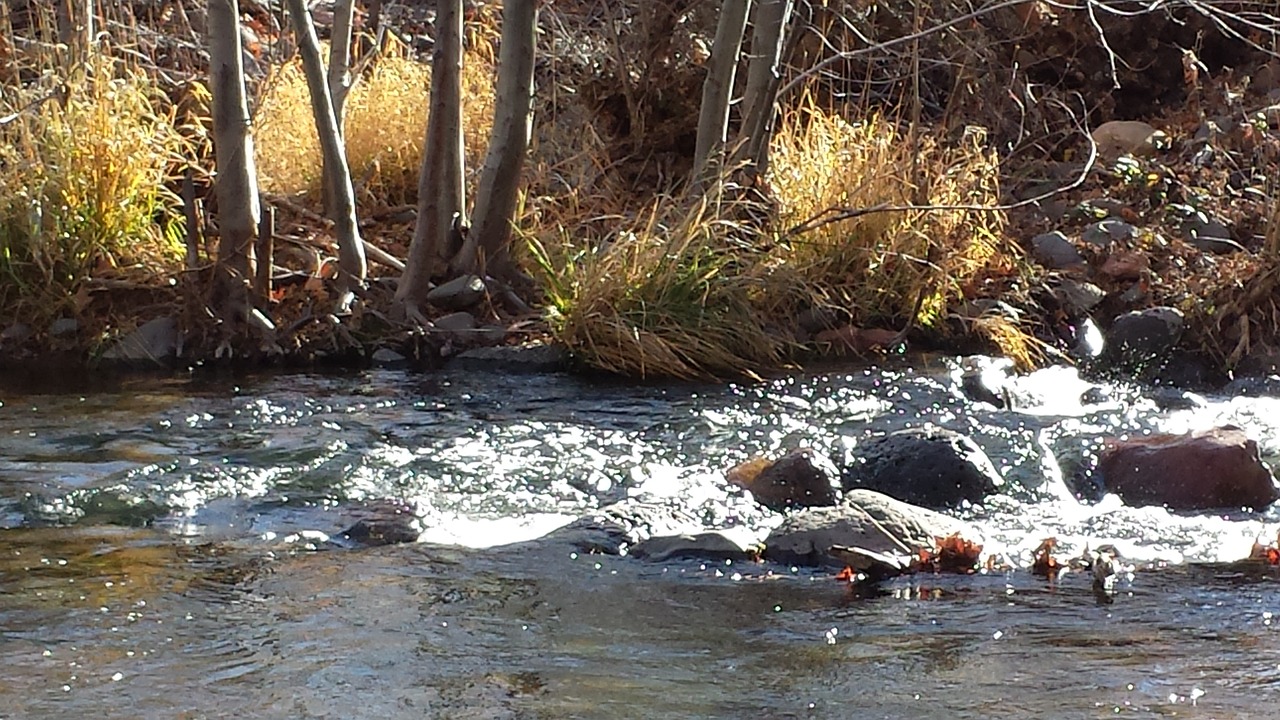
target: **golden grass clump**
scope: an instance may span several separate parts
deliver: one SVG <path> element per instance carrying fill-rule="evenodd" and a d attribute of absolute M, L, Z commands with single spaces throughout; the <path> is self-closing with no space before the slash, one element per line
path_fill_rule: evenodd
<path fill-rule="evenodd" d="M 762 368 L 774 366 L 783 356 L 782 342 L 767 330 L 750 301 L 752 280 L 741 272 L 746 268 L 737 248 L 725 241 L 735 233 L 731 224 L 717 219 L 713 210 L 703 201 L 688 209 L 668 199 L 658 199 L 647 214 L 597 248 L 576 245 L 563 239 L 552 251 L 534 241 L 534 255 L 543 273 L 552 315 L 553 332 L 587 365 L 610 372 L 636 377 L 706 378 L 716 376 L 749 375 Z"/>
<path fill-rule="evenodd" d="M 999 239 L 1003 216 L 993 211 L 955 210 L 873 210 L 878 206 L 984 206 L 997 204 L 998 164 L 978 131 L 968 132 L 958 147 L 944 148 L 926 136 L 914 142 L 881 116 L 873 116 L 855 124 L 808 105 L 787 117 L 773 139 L 769 183 L 778 204 L 782 229 L 808 224 L 814 228 L 786 235 L 782 239 L 768 269 L 766 300 L 773 313 L 788 314 L 807 307 L 833 307 L 849 312 L 857 325 L 894 328 L 910 321 L 932 329 L 971 284 L 1017 249 Z M 833 209 L 873 209 L 863 214 L 832 222 L 808 222 L 829 215 Z"/>
<path fill-rule="evenodd" d="M 66 80 L 60 92 L 53 72 L 45 74 L 49 81 L 0 95 L 0 115 L 19 112 L 15 120 L 0 128 L 0 300 L 11 311 L 29 318 L 45 319 L 69 310 L 82 282 L 95 273 L 126 271 L 139 266 L 151 277 L 173 268 L 182 255 L 180 201 L 165 185 L 190 153 L 163 95 L 142 73 L 115 70 L 119 65 L 106 58 L 91 61 Z"/>
<path fill-rule="evenodd" d="M 344 139 L 357 200 L 379 207 L 415 203 L 427 114 L 431 72 L 429 64 L 411 58 L 406 50 L 394 47 L 385 50 L 351 91 L 345 106 Z M 283 195 L 306 195 L 315 202 L 320 202 L 321 152 L 311 110 L 309 92 L 299 59 L 276 68 L 266 82 L 255 120 L 255 151 L 262 190 Z M 490 46 L 478 41 L 467 48 L 463 66 L 463 120 L 468 178 L 474 182 L 483 161 L 493 114 L 493 54 Z"/>

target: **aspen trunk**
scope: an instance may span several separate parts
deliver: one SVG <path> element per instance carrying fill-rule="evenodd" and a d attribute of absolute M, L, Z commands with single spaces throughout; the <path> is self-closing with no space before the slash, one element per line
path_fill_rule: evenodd
<path fill-rule="evenodd" d="M 367 263 L 357 224 L 353 190 L 343 142 L 326 78 L 318 41 L 305 0 L 286 0 L 294 26 L 310 95 L 313 114 L 321 145 L 326 173 L 323 183 L 330 189 L 332 206 L 329 210 L 339 250 L 340 288 L 347 290 L 363 285 L 367 271 Z"/>
<path fill-rule="evenodd" d="M 761 0 L 756 6 L 755 17 L 743 104 L 744 110 L 739 142 L 734 155 L 735 163 L 746 163 L 754 176 L 767 170 L 767 153 L 775 112 L 776 97 L 780 81 L 779 66 L 786 32 L 793 9 L 793 0 Z"/>
<path fill-rule="evenodd" d="M 537 21 L 537 0 L 506 0 L 503 9 L 495 114 L 489 145 L 479 184 L 473 215 L 474 223 L 461 252 L 453 261 L 451 269 L 455 275 L 476 271 L 479 264 L 486 273 L 505 275 L 509 261 L 508 250 L 523 168 L 532 130 L 533 82 Z"/>
<path fill-rule="evenodd" d="M 743 38 L 752 0 L 723 0 L 717 30 L 708 64 L 708 74 L 704 84 L 698 126 L 692 179 L 695 185 L 703 185 L 717 176 L 721 168 L 729 118 L 731 97 Z"/>
<path fill-rule="evenodd" d="M 437 0 L 437 34 L 432 63 L 432 76 L 424 152 L 419 181 L 418 214 L 405 272 L 397 289 L 396 299 L 410 319 L 421 320 L 421 308 L 432 276 L 443 272 L 462 245 L 462 234 L 465 227 L 463 145 L 461 114 L 461 79 L 463 16 L 462 0 Z"/>
<path fill-rule="evenodd" d="M 230 271 L 236 281 L 247 282 L 254 277 L 254 240 L 260 213 L 250 120 L 245 93 L 238 0 L 208 0 L 208 26 L 211 79 L 213 138 L 217 170 L 215 190 L 218 207 L 219 229 L 218 263 Z"/>

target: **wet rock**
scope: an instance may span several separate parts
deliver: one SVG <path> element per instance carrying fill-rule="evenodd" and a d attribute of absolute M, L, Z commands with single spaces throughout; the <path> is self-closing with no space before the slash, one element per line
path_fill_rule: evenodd
<path fill-rule="evenodd" d="M 1105 292 L 1095 284 L 1063 277 L 1059 285 L 1053 289 L 1053 294 L 1064 310 L 1070 314 L 1082 314 L 1090 311 L 1103 301 L 1105 297 Z"/>
<path fill-rule="evenodd" d="M 719 532 L 706 532 L 702 533 L 651 537 L 636 544 L 629 552 L 631 556 L 650 561 L 659 562 L 675 559 L 690 559 L 744 562 L 751 559 L 751 552 L 736 541 Z"/>
<path fill-rule="evenodd" d="M 379 348 L 371 355 L 371 361 L 374 366 L 384 368 L 403 368 L 409 365 L 408 359 L 402 354 L 389 348 Z"/>
<path fill-rule="evenodd" d="M 562 371 L 568 368 L 571 355 L 563 345 L 556 343 L 528 343 L 520 346 L 503 346 L 475 348 L 464 351 L 450 360 L 449 367 L 512 373 L 541 373 Z"/>
<path fill-rule="evenodd" d="M 484 281 L 476 275 L 464 275 L 437 286 L 428 292 L 427 301 L 437 307 L 448 310 L 465 310 L 475 306 L 485 297 L 486 287 Z"/>
<path fill-rule="evenodd" d="M 341 533 L 340 537 L 352 543 L 369 547 L 417 542 L 423 530 L 420 519 L 412 507 L 395 501 L 373 502 L 355 512 L 359 518 L 354 524 Z"/>
<path fill-rule="evenodd" d="M 1092 138 L 1097 145 L 1099 155 L 1105 160 L 1113 160 L 1124 154 L 1139 156 L 1148 156 L 1153 154 L 1163 137 L 1162 133 L 1148 123 L 1137 121 L 1111 121 L 1102 124 L 1092 132 Z"/>
<path fill-rule="evenodd" d="M 176 358 L 181 340 L 181 335 L 177 319 L 173 317 L 163 317 L 148 321 L 114 344 L 103 353 L 102 358 L 108 361 L 130 364 L 165 365 Z"/>
<path fill-rule="evenodd" d="M 1169 352 L 1181 338 L 1184 325 L 1183 313 L 1173 307 L 1161 306 L 1124 314 L 1117 318 L 1107 333 L 1107 343 L 1103 358 L 1106 362 L 1130 369 L 1148 364 Z"/>
<path fill-rule="evenodd" d="M 931 426 L 897 431 L 862 444 L 855 451 L 857 456 L 843 472 L 842 483 L 845 491 L 860 487 L 877 491 L 906 502 L 932 508 L 955 507 L 965 502 L 980 503 L 1004 483 L 985 453 L 972 439 L 954 431 Z"/>
<path fill-rule="evenodd" d="M 1110 247 L 1114 243 L 1123 243 L 1135 239 L 1138 235 L 1138 229 L 1131 224 L 1115 218 L 1110 218 L 1087 226 L 1082 232 L 1081 239 L 1086 242 L 1104 248 Z"/>
<path fill-rule="evenodd" d="M 1087 361 L 1099 357 L 1105 350 L 1105 336 L 1092 317 L 1085 317 L 1071 326 L 1071 340 L 1068 353 L 1071 357 L 1079 361 Z"/>
<path fill-rule="evenodd" d="M 1197 217 L 1184 224 L 1183 230 L 1186 241 L 1204 252 L 1215 254 L 1230 254 L 1246 249 L 1234 240 L 1230 229 L 1223 223 L 1213 220 Z"/>
<path fill-rule="evenodd" d="M 1260 511 L 1280 497 L 1270 470 L 1261 462 L 1257 444 L 1239 427 L 1226 426 L 1184 435 L 1163 435 L 1110 441 L 1100 456 L 1098 474 L 1103 485 L 1131 505 L 1161 505 L 1178 510 L 1202 510 L 1226 508 L 1251 508 Z"/>
<path fill-rule="evenodd" d="M 1118 251 L 1112 253 L 1108 256 L 1099 270 L 1101 274 L 1113 280 L 1137 280 L 1141 278 L 1148 272 L 1150 265 L 1150 259 L 1145 253 L 1134 251 Z"/>
<path fill-rule="evenodd" d="M 781 511 L 802 507 L 833 505 L 838 501 L 838 493 L 834 483 L 839 473 L 828 457 L 810 449 L 795 450 L 772 462 L 756 460 L 740 464 L 726 473 L 726 478 L 730 483 L 749 490 L 757 502 L 772 510 Z"/>
<path fill-rule="evenodd" d="M 1256 344 L 1251 346 L 1249 352 L 1240 360 L 1235 369 L 1236 374 L 1243 377 L 1252 376 L 1259 376 L 1280 375 L 1280 351 L 1263 344 Z"/>
<path fill-rule="evenodd" d="M 1002 410 L 1009 405 L 1008 388 L 1014 366 L 1013 362 L 1006 358 L 993 358 L 985 356 L 971 356 L 963 359 L 958 369 L 957 386 L 963 396 L 973 402 L 984 402 Z"/>
<path fill-rule="evenodd" d="M 464 311 L 457 311 L 437 318 L 432 321 L 435 330 L 455 336 L 467 336 L 477 327 L 477 320 L 472 314 Z"/>
<path fill-rule="evenodd" d="M 701 534 L 704 529 L 699 519 L 674 502 L 666 504 L 626 499 L 591 512 L 535 541 L 540 544 L 547 542 L 567 544 L 580 552 L 619 555 L 651 537 Z"/>
<path fill-rule="evenodd" d="M 66 318 L 64 317 L 54 321 L 50 326 L 49 333 L 50 337 L 58 338 L 73 335 L 78 332 L 79 324 L 77 320 L 73 318 Z"/>
<path fill-rule="evenodd" d="M 978 539 L 976 531 L 966 523 L 926 508 L 909 504 L 871 490 L 857 489 L 849 492 L 838 506 L 804 509 L 791 514 L 766 538 L 764 556 L 769 561 L 792 565 L 837 567 L 843 565 L 826 553 L 834 545 L 859 548 L 867 551 L 896 555 L 932 546 L 935 539 L 959 532 L 967 538 Z"/>
<path fill-rule="evenodd" d="M 1085 259 L 1067 237 L 1063 233 L 1057 231 L 1039 235 L 1033 238 L 1031 242 L 1032 255 L 1037 262 L 1049 269 L 1058 269 L 1079 268 L 1086 265 Z"/>
<path fill-rule="evenodd" d="M 1250 397 L 1280 397 L 1280 375 L 1238 377 L 1227 384 L 1220 390 L 1222 394 L 1231 397 L 1241 396 Z"/>
<path fill-rule="evenodd" d="M 1159 365 L 1150 380 L 1158 385 L 1181 389 L 1202 390 L 1221 385 L 1225 379 L 1214 363 L 1202 353 L 1175 348 L 1168 355 Z"/>

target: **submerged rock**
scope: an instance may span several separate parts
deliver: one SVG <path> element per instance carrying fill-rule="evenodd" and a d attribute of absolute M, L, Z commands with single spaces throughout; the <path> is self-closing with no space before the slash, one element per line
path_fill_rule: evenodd
<path fill-rule="evenodd" d="M 969 437 L 947 429 L 931 426 L 897 431 L 865 443 L 856 449 L 857 457 L 844 471 L 841 484 L 847 491 L 860 487 L 880 492 L 906 502 L 932 508 L 955 507 L 966 501 L 980 503 L 1003 484 L 1003 480 L 981 447 Z"/>
<path fill-rule="evenodd" d="M 1097 471 L 1103 486 L 1131 505 L 1162 505 L 1174 510 L 1199 510 L 1246 507 L 1260 510 L 1280 498 L 1273 476 L 1260 459 L 1257 443 L 1238 427 L 1226 426 L 1184 435 L 1161 435 L 1113 441 L 1102 451 Z"/>
<path fill-rule="evenodd" d="M 726 560 L 741 562 L 749 560 L 751 556 L 749 549 L 722 533 L 711 531 L 695 534 L 686 534 L 652 537 L 638 543 L 630 549 L 629 555 L 642 559 L 657 562 L 675 559 Z"/>
<path fill-rule="evenodd" d="M 617 555 L 629 552 L 631 547 L 656 536 L 697 535 L 705 529 L 699 519 L 676 504 L 666 504 L 627 499 L 604 507 L 585 515 L 533 542 L 540 544 L 550 543 L 564 543 L 581 552 Z"/>
<path fill-rule="evenodd" d="M 863 489 L 849 491 L 840 504 L 834 507 L 810 508 L 794 512 L 766 538 L 764 556 L 766 560 L 791 565 L 820 566 L 841 566 L 840 562 L 827 553 L 832 546 L 855 547 L 865 551 L 895 555 L 903 555 L 933 546 L 935 539 L 957 533 L 974 540 L 979 539 L 976 530 L 967 523 L 926 508 L 899 501 L 882 493 Z"/>
<path fill-rule="evenodd" d="M 487 370 L 512 373 L 542 373 L 563 371 L 568 367 L 570 356 L 565 346 L 557 343 L 528 343 L 520 346 L 500 346 L 469 349 L 451 358 L 449 367 L 458 367 L 462 369 Z"/>
<path fill-rule="evenodd" d="M 420 518 L 411 506 L 395 501 L 378 501 L 361 508 L 357 512 L 359 519 L 339 535 L 344 539 L 362 546 L 373 547 L 416 542 L 423 532 Z"/>
<path fill-rule="evenodd" d="M 829 458 L 811 449 L 798 449 L 774 461 L 751 460 L 734 467 L 725 474 L 730 483 L 750 491 L 757 502 L 771 510 L 782 511 L 799 507 L 834 505 L 838 499 L 838 491 L 834 484 L 839 473 Z"/>

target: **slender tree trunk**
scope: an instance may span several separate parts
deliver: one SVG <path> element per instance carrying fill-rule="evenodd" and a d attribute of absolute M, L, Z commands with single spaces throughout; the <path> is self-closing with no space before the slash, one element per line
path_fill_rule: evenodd
<path fill-rule="evenodd" d="M 254 242 L 260 211 L 250 120 L 245 94 L 238 0 L 208 0 L 208 27 L 211 76 L 213 137 L 217 170 L 215 186 L 218 205 L 219 233 L 218 264 L 231 271 L 234 282 L 247 283 L 254 275 Z"/>
<path fill-rule="evenodd" d="M 698 126 L 692 179 L 695 184 L 700 186 L 715 178 L 721 168 L 728 125 L 731 98 L 741 46 L 752 0 L 723 0 L 717 30 L 708 64 L 708 74 L 704 84 Z"/>
<path fill-rule="evenodd" d="M 750 58 L 743 101 L 744 111 L 739 143 L 735 150 L 734 163 L 749 163 L 752 175 L 766 171 L 768 147 L 775 113 L 776 96 L 781 78 L 779 68 L 786 32 L 793 9 L 793 0 L 761 0 L 756 6 Z"/>
<path fill-rule="evenodd" d="M 313 23 L 306 7 L 306 0 L 287 0 L 287 5 L 294 25 L 311 99 L 313 114 L 321 145 L 326 173 L 323 184 L 331 189 L 332 206 L 330 216 L 335 225 L 335 233 L 339 249 L 340 287 L 345 291 L 363 285 L 367 271 L 366 259 L 357 224 L 353 190 L 342 137 L 339 128 Z"/>
<path fill-rule="evenodd" d="M 327 79 L 330 98 L 340 137 L 344 135 L 345 102 L 352 86 L 352 80 L 350 72 L 352 33 L 355 5 L 355 0 L 338 0 L 334 3 Z M 332 214 L 335 209 L 334 189 L 327 181 L 333 177 L 327 157 L 322 156 L 322 197 L 326 212 Z"/>
<path fill-rule="evenodd" d="M 483 264 L 485 272 L 499 276 L 507 274 L 509 261 L 508 248 L 524 163 L 532 130 L 533 84 L 537 22 L 537 0 L 504 0 L 494 123 L 473 211 L 473 225 L 461 251 L 451 264 L 455 275 L 477 271 L 477 265 Z"/>
<path fill-rule="evenodd" d="M 421 320 L 421 306 L 433 275 L 443 273 L 460 248 L 465 225 L 463 147 L 461 112 L 461 79 L 463 16 L 463 0 L 437 0 L 437 34 L 433 55 L 429 110 L 423 159 L 419 179 L 417 220 L 406 269 L 397 288 L 396 298 L 410 319 Z"/>
<path fill-rule="evenodd" d="M 84 59 L 93 43 L 96 34 L 94 6 L 94 0 L 57 0 L 56 15 L 59 42 L 67 46 L 71 52 L 71 58 Z"/>

